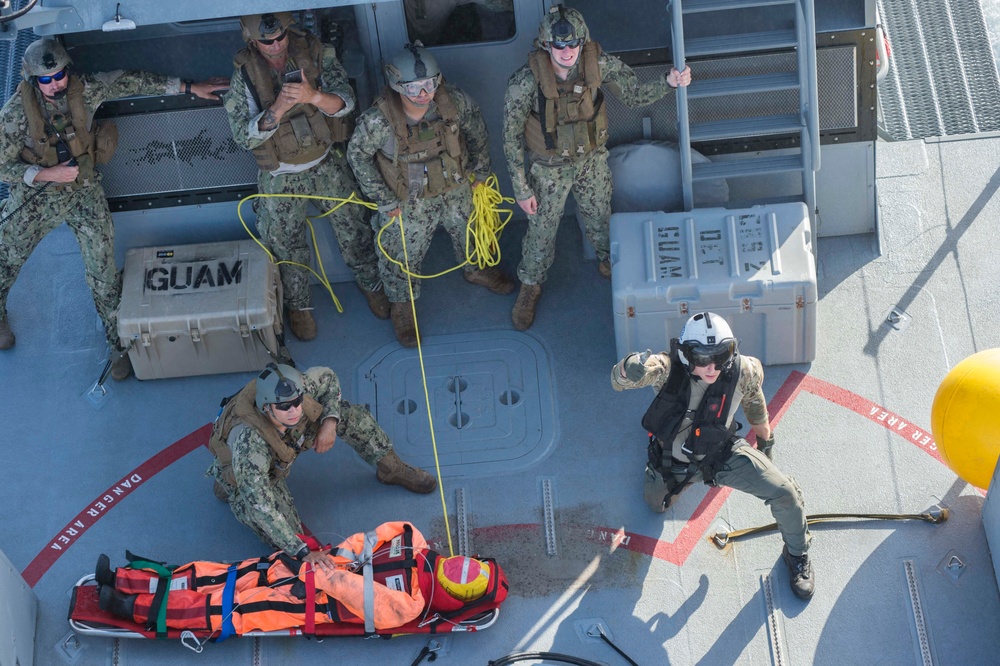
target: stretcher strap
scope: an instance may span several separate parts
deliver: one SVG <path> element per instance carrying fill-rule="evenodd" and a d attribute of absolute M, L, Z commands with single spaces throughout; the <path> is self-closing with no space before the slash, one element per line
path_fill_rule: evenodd
<path fill-rule="evenodd" d="M 232 620 L 235 585 L 237 574 L 237 566 L 233 565 L 228 568 L 226 583 L 223 589 L 221 614 L 222 618 L 221 625 L 220 634 L 216 642 L 221 641 L 236 633 Z"/>
<path fill-rule="evenodd" d="M 364 587 L 364 615 L 365 629 L 367 633 L 375 633 L 374 616 L 374 585 L 372 564 L 373 550 L 374 546 L 378 543 L 378 537 L 374 530 L 365 534 L 362 558 L 364 565 L 363 571 Z"/>
<path fill-rule="evenodd" d="M 315 635 L 316 588 L 315 583 L 315 573 L 312 565 L 307 563 L 305 575 L 305 602 L 304 625 L 303 630 L 306 635 Z"/>
<path fill-rule="evenodd" d="M 130 561 L 128 567 L 135 569 L 147 569 L 156 573 L 159 578 L 156 591 L 151 604 L 149 618 L 155 617 L 155 629 L 157 638 L 168 638 L 166 622 L 168 603 L 168 597 L 171 584 L 172 570 L 165 567 L 159 563 L 147 560 L 135 559 Z M 147 630 L 153 630 L 153 622 L 147 622 Z"/>

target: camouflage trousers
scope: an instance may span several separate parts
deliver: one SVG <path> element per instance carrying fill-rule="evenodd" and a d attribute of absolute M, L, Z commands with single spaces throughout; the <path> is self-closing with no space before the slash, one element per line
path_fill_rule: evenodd
<path fill-rule="evenodd" d="M 337 428 L 337 440 L 346 442 L 367 463 L 373 466 L 394 448 L 391 440 L 366 407 L 340 400 L 340 418 Z M 264 542 L 278 549 L 282 548 L 273 538 L 274 530 L 266 518 L 269 512 L 261 510 L 259 498 L 246 495 L 230 487 L 229 502 L 232 512 L 238 521 L 248 527 Z M 302 523 L 285 479 L 273 480 L 273 487 L 276 505 L 270 508 L 282 515 L 289 524 L 301 527 Z M 208 473 L 216 476 L 217 470 L 214 462 Z M 307 451 L 304 455 L 317 455 Z"/>
<path fill-rule="evenodd" d="M 311 237 L 306 223 L 307 207 L 311 200 L 323 214 L 337 206 L 339 202 L 298 198 L 264 197 L 256 199 L 257 227 L 263 241 L 279 260 L 289 261 L 309 266 L 311 254 Z M 297 194 L 340 197 L 346 198 L 353 192 L 361 193 L 341 150 L 334 148 L 323 162 L 304 172 L 272 176 L 266 172 L 259 172 L 258 189 L 261 194 Z M 347 204 L 328 216 L 344 260 L 353 272 L 358 285 L 367 290 L 377 289 L 379 276 L 372 231 L 366 219 L 366 210 L 357 204 Z M 285 305 L 289 309 L 303 309 L 310 305 L 309 272 L 302 268 L 285 264 L 280 266 Z"/>
<path fill-rule="evenodd" d="M 546 280 L 546 274 L 554 260 L 556 235 L 568 195 L 572 191 L 584 223 L 586 237 L 595 247 L 598 261 L 609 258 L 609 223 L 611 212 L 612 182 L 611 173 L 607 163 L 608 153 L 602 146 L 580 161 L 560 166 L 549 166 L 539 163 L 532 164 L 528 173 L 528 181 L 539 205 L 536 214 L 528 216 L 528 229 L 522 245 L 522 259 L 517 272 L 522 283 L 541 284 Z"/>
<path fill-rule="evenodd" d="M 436 229 L 441 225 L 450 236 L 456 260 L 459 264 L 466 261 L 466 232 L 469 215 L 472 211 L 471 185 L 464 184 L 459 187 L 432 198 L 422 199 L 402 205 L 402 225 L 405 230 L 406 258 L 412 273 L 420 273 L 422 261 L 429 248 Z M 381 250 L 377 250 L 380 271 L 387 296 L 392 303 L 408 302 L 410 298 L 406 275 L 400 267 L 389 261 Z M 396 219 L 382 233 L 380 241 L 385 251 L 394 259 L 405 265 L 400 221 Z M 386 214 L 381 213 L 372 219 L 376 232 L 390 221 Z M 413 297 L 418 299 L 420 292 L 420 280 L 413 279 Z"/>
<path fill-rule="evenodd" d="M 54 183 L 12 216 L 0 221 L 0 314 L 6 313 L 7 297 L 22 267 L 44 237 L 65 220 L 75 235 L 80 246 L 87 280 L 99 315 L 104 324 L 109 345 L 117 349 L 119 339 L 117 331 L 118 308 L 121 296 L 121 275 L 115 264 L 113 223 L 103 190 L 98 184 L 69 191 L 58 189 Z M 7 216 L 18 208 L 26 198 L 38 191 L 16 182 L 10 189 L 10 194 L 0 214 Z"/>

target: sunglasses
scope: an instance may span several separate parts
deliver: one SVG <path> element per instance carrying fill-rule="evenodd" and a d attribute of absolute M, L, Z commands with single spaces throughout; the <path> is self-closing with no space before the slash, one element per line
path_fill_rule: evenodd
<path fill-rule="evenodd" d="M 301 405 L 303 401 L 303 396 L 300 395 L 293 400 L 287 402 L 277 403 L 272 404 L 273 409 L 284 412 Z"/>
<path fill-rule="evenodd" d="M 255 40 L 260 44 L 265 45 L 271 45 L 274 43 L 282 40 L 286 37 L 287 31 L 282 31 L 279 35 L 273 38 L 267 39 L 259 39 Z"/>
<path fill-rule="evenodd" d="M 568 41 L 553 41 L 549 43 L 551 47 L 557 50 L 563 50 L 567 48 L 577 48 L 582 44 L 583 40 L 582 38 L 572 40 Z"/>
<path fill-rule="evenodd" d="M 65 68 L 51 75 L 38 76 L 36 81 L 40 84 L 49 84 L 55 81 L 60 81 L 64 79 L 67 75 Z"/>
<path fill-rule="evenodd" d="M 416 97 L 422 92 L 434 93 L 439 86 L 439 75 L 425 79 L 404 83 L 401 84 L 405 95 L 409 97 Z"/>
<path fill-rule="evenodd" d="M 721 343 L 712 347 L 707 347 L 700 345 L 693 347 L 682 347 L 681 351 L 690 364 L 696 367 L 706 367 L 710 365 L 714 365 L 720 369 L 726 367 L 732 360 L 734 353 L 734 344 L 731 342 L 727 343 Z"/>

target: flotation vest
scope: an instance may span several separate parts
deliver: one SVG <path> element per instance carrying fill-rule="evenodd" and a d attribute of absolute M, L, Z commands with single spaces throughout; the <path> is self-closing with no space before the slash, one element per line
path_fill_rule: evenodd
<path fill-rule="evenodd" d="M 576 78 L 561 82 L 556 78 L 548 52 L 538 49 L 529 54 L 528 62 L 539 86 L 539 109 L 533 109 L 525 124 L 525 136 L 528 149 L 541 156 L 575 161 L 584 157 L 607 142 L 608 130 L 607 112 L 603 93 L 600 89 L 602 79 L 598 59 L 602 50 L 597 42 L 587 41 L 582 48 L 578 62 Z"/>
<path fill-rule="evenodd" d="M 81 172 L 76 182 L 80 184 L 89 184 L 94 179 L 94 165 L 107 163 L 112 157 L 117 146 L 117 127 L 110 121 L 94 122 L 92 127 L 83 98 L 85 84 L 77 77 L 71 75 L 66 96 L 69 113 L 68 123 L 61 132 L 57 132 L 44 112 L 35 87 L 26 80 L 17 85 L 27 122 L 30 141 L 21 151 L 20 156 L 27 163 L 44 167 L 57 166 L 60 162 L 57 146 L 61 140 L 75 159 Z"/>
<path fill-rule="evenodd" d="M 260 169 L 264 171 L 274 171 L 281 164 L 304 164 L 320 158 L 332 144 L 346 141 L 353 131 L 353 119 L 348 117 L 332 117 L 324 114 L 311 104 L 296 104 L 283 115 L 275 132 L 270 138 L 252 151 Z M 271 68 L 256 48 L 248 46 L 238 52 L 234 59 L 234 67 L 240 71 L 250 93 L 259 109 L 267 109 L 274 103 L 280 90 L 280 84 L 276 84 Z M 309 82 L 315 89 L 320 90 L 321 67 L 324 45 L 312 35 L 288 29 L 288 60 L 302 70 L 303 79 Z"/>
<path fill-rule="evenodd" d="M 324 408 L 308 394 L 303 395 L 303 419 L 283 437 L 267 417 L 256 406 L 256 378 L 226 402 L 222 412 L 214 424 L 208 447 L 216 459 L 225 481 L 235 487 L 236 483 L 232 468 L 232 452 L 228 443 L 229 433 L 238 424 L 243 424 L 255 430 L 268 444 L 274 454 L 269 474 L 272 481 L 283 478 L 289 473 L 291 465 L 300 453 L 312 447 L 319 428 L 319 421 Z M 287 445 L 285 439 L 302 443 L 299 448 Z"/>
<path fill-rule="evenodd" d="M 707 483 L 711 483 L 718 464 L 725 460 L 730 452 L 739 424 L 729 418 L 734 394 L 740 378 L 740 359 L 737 353 L 732 362 L 708 388 L 700 403 L 695 409 L 689 433 L 681 449 L 699 467 Z M 647 410 L 641 422 L 644 428 L 660 441 L 665 449 L 669 451 L 680 429 L 691 399 L 691 380 L 679 357 L 678 343 L 675 338 L 671 343 L 671 364 L 668 378 Z"/>
<path fill-rule="evenodd" d="M 458 110 L 442 81 L 433 97 L 439 118 L 435 120 L 422 120 L 414 125 L 409 125 L 398 93 L 386 87 L 375 103 L 389 122 L 394 136 L 390 156 L 386 147 L 376 153 L 377 166 L 384 180 L 400 201 L 434 197 L 467 183 L 468 153 L 460 127 Z"/>

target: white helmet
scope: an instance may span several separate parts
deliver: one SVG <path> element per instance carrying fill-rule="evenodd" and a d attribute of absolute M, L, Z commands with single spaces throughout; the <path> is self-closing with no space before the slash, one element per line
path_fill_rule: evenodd
<path fill-rule="evenodd" d="M 714 313 L 705 312 L 694 315 L 686 323 L 679 337 L 679 356 L 682 363 L 690 369 L 714 364 L 720 370 L 728 368 L 736 355 L 738 344 L 730 327 L 724 318 Z"/>

